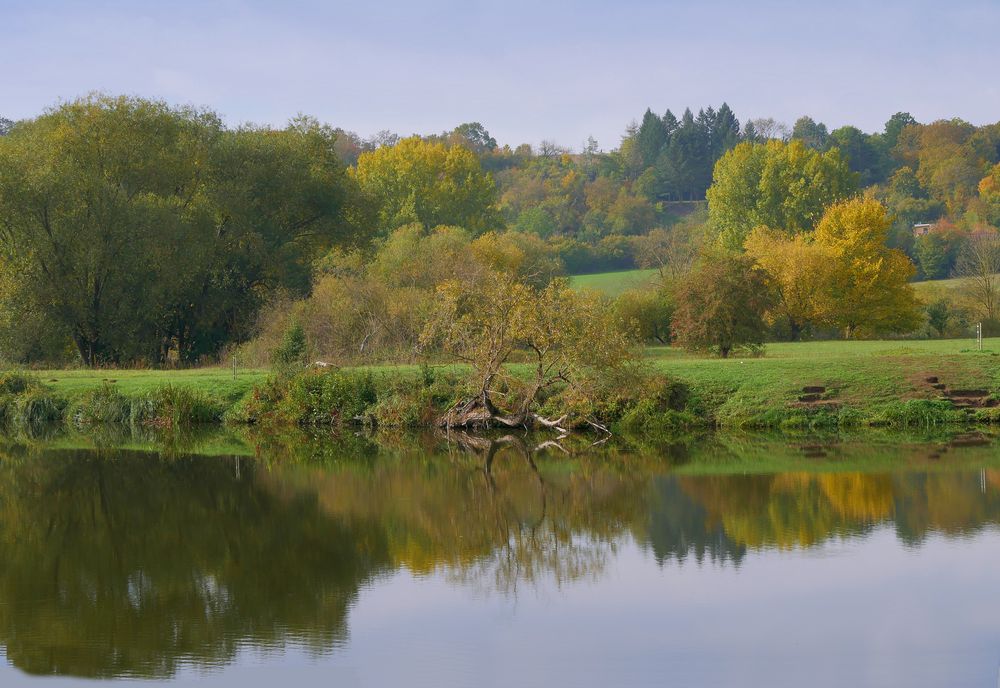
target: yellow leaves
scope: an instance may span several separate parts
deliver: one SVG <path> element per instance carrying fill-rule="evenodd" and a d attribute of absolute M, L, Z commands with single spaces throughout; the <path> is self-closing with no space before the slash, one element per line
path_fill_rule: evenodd
<path fill-rule="evenodd" d="M 986 201 L 990 203 L 1000 203 L 1000 164 L 996 164 L 987 175 L 979 182 L 978 189 L 980 196 Z"/>
<path fill-rule="evenodd" d="M 836 203 L 827 208 L 813 235 L 816 242 L 833 248 L 839 255 L 849 255 L 861 257 L 877 253 L 884 246 L 891 223 L 885 208 L 880 202 L 872 198 L 863 198 Z"/>
<path fill-rule="evenodd" d="M 806 235 L 797 235 L 791 238 L 781 232 L 762 227 L 752 231 L 745 244 L 746 251 L 767 274 L 779 297 L 778 313 L 770 313 L 771 321 L 778 315 L 786 316 L 795 331 L 805 325 L 819 325 L 828 322 L 833 304 L 829 296 L 835 256 L 830 248 L 809 240 Z"/>
<path fill-rule="evenodd" d="M 418 222 L 429 227 L 440 225 L 458 225 L 476 234 L 497 225 L 496 190 L 493 178 L 482 170 L 478 157 L 466 147 L 426 141 L 414 136 L 360 155 L 353 174 L 362 190 L 377 207 L 379 223 L 384 231 L 391 230 L 406 222 Z"/>
<path fill-rule="evenodd" d="M 797 325 L 831 326 L 843 328 L 848 336 L 886 331 L 900 332 L 915 328 L 919 323 L 919 311 L 915 294 L 909 283 L 915 269 L 904 253 L 884 245 L 891 224 L 884 206 L 873 198 L 863 198 L 836 203 L 827 209 L 814 232 L 790 237 L 766 228 L 756 229 L 746 240 L 746 250 L 769 275 L 781 299 L 782 315 L 788 318 L 794 331 Z"/>

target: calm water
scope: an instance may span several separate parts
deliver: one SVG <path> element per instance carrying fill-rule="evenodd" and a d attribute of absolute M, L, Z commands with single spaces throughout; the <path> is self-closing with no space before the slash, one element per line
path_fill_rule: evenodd
<path fill-rule="evenodd" d="M 945 438 L 863 435 L 831 439 L 706 437 L 657 446 L 630 443 L 533 451 L 529 442 L 446 441 L 429 437 L 350 438 L 335 442 L 296 437 L 186 439 L 154 452 L 142 438 L 5 439 L 0 448 L 0 686 L 74 685 L 89 680 L 194 684 L 208 686 L 839 686 L 997 686 L 1000 651 L 1000 447 L 988 435 Z"/>

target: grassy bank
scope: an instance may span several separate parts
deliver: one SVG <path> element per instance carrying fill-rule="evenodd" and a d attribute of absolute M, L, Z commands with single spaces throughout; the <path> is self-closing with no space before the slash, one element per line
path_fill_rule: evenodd
<path fill-rule="evenodd" d="M 985 340 L 983 353 L 975 350 L 971 340 L 821 342 L 768 345 L 764 357 L 725 360 L 693 356 L 672 348 L 651 348 L 646 351 L 648 374 L 654 377 L 648 388 L 604 396 L 593 411 L 634 431 L 644 427 L 809 428 L 882 426 L 903 427 L 1000 421 L 1000 366 L 1000 339 Z M 240 371 L 234 380 L 231 369 L 213 368 L 179 371 L 42 371 L 6 375 L 0 383 L 0 417 L 12 423 L 63 422 L 79 425 L 110 423 L 162 426 L 227 422 L 235 424 L 267 421 L 306 424 L 352 423 L 357 419 L 382 426 L 426 426 L 465 393 L 461 366 L 373 366 L 334 373 L 313 372 L 284 385 L 271 384 L 265 371 Z M 977 407 L 959 410 L 949 393 L 971 390 L 979 394 Z M 936 377 L 941 390 L 927 381 Z M 807 394 L 805 387 L 822 390 Z M 558 413 L 557 401 L 550 410 Z"/>
<path fill-rule="evenodd" d="M 960 412 L 947 397 L 948 393 L 963 390 L 985 391 L 987 399 L 1000 393 L 1000 340 L 985 340 L 983 353 L 975 350 L 973 340 L 821 342 L 768 345 L 765 357 L 729 360 L 694 358 L 672 349 L 650 349 L 647 355 L 656 369 L 687 385 L 700 398 L 717 426 L 736 428 L 812 425 L 860 426 L 865 425 L 915 425 L 968 422 L 995 422 L 1000 416 L 995 408 L 987 407 Z M 806 387 L 824 388 L 814 403 L 802 403 Z M 945 389 L 937 389 L 926 380 L 936 377 Z"/>

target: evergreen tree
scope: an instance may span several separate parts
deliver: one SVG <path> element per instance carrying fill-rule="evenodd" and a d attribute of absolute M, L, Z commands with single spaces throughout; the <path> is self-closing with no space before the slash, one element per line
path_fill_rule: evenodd
<path fill-rule="evenodd" d="M 676 198 L 689 200 L 695 198 L 698 192 L 699 165 L 704 155 L 704 138 L 691 110 L 687 108 L 684 113 L 677 129 L 670 138 L 664 157 L 659 166 L 664 183 L 671 189 Z"/>
<path fill-rule="evenodd" d="M 677 130 L 679 123 L 676 117 L 669 108 L 663 118 L 664 128 L 667 134 L 668 139 Z"/>
<path fill-rule="evenodd" d="M 800 140 L 808 147 L 821 152 L 829 149 L 829 134 L 825 124 L 815 122 L 811 117 L 803 116 L 798 119 L 793 126 L 791 139 Z"/>
<path fill-rule="evenodd" d="M 654 165 L 668 137 L 663 121 L 647 108 L 635 137 L 636 151 L 644 169 Z"/>
<path fill-rule="evenodd" d="M 723 103 L 716 115 L 711 135 L 711 150 L 713 167 L 715 161 L 730 149 L 740 142 L 740 125 L 739 121 L 727 104 Z"/>

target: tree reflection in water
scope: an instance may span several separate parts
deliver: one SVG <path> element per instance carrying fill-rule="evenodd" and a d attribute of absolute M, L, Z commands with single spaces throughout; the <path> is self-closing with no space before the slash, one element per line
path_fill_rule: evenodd
<path fill-rule="evenodd" d="M 560 587 L 580 579 L 599 580 L 623 544 L 634 541 L 662 566 L 694 562 L 741 567 L 752 550 L 815 547 L 833 538 L 861 537 L 878 526 L 893 527 L 900 541 L 916 547 L 931 532 L 962 536 L 996 524 L 1000 515 L 1000 470 L 943 470 L 939 465 L 907 464 L 877 473 L 815 469 L 813 465 L 756 474 L 715 471 L 715 463 L 735 460 L 732 448 L 708 441 L 682 448 L 683 463 L 655 452 L 577 451 L 565 454 L 552 444 L 542 449 L 515 435 L 484 439 L 462 435 L 449 442 L 395 439 L 389 444 L 354 438 L 350 444 L 301 443 L 300 454 L 259 449 L 257 458 L 174 457 L 126 450 L 53 450 L 20 444 L 0 454 L 0 636 L 9 662 L 29 673 L 95 677 L 170 677 L 183 665 L 210 666 L 230 663 L 242 647 L 281 648 L 293 643 L 321 653 L 346 642 L 348 614 L 362 587 L 401 569 L 514 597 L 523 586 Z M 779 442 L 752 448 L 780 458 L 790 444 Z M 852 451 L 845 443 L 840 461 Z"/>
<path fill-rule="evenodd" d="M 338 520 L 319 511 L 315 497 L 305 494 L 294 500 L 279 500 L 260 487 L 254 464 L 244 460 L 237 476 L 236 460 L 190 458 L 160 461 L 149 455 L 118 451 L 108 454 L 72 451 L 50 453 L 0 465 L 0 634 L 9 661 L 27 672 L 93 677 L 173 675 L 180 663 L 217 664 L 231 660 L 243 640 L 262 646 L 280 646 L 293 639 L 321 652 L 346 639 L 346 611 L 363 583 L 390 565 L 386 536 L 375 522 Z"/>

